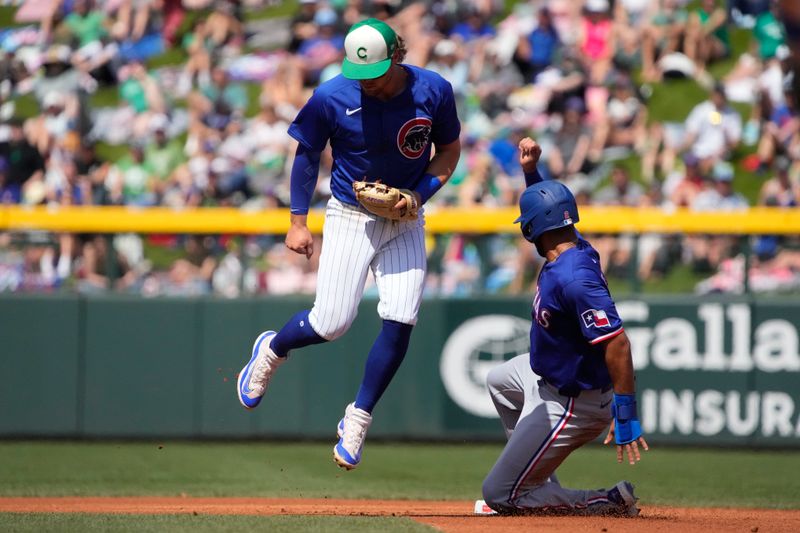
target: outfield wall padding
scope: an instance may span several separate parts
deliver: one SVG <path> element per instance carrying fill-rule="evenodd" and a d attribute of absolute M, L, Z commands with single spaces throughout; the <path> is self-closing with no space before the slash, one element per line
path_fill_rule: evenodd
<path fill-rule="evenodd" d="M 375 300 L 365 299 L 352 329 L 337 341 L 300 350 L 280 370 L 260 408 L 248 412 L 236 401 L 236 375 L 249 356 L 253 340 L 262 330 L 280 328 L 291 315 L 313 303 L 308 297 L 228 300 L 209 298 L 184 299 L 65 295 L 51 296 L 5 295 L 0 298 L 0 376 L 0 437 L 141 438 L 333 438 L 337 421 L 357 392 L 367 353 L 380 327 Z M 653 443 L 800 447 L 800 301 L 750 298 L 700 298 L 684 297 L 620 300 L 619 308 L 633 346 L 642 425 Z M 485 389 L 484 378 L 493 366 L 528 348 L 529 298 L 472 298 L 424 301 L 406 359 L 376 411 L 371 436 L 414 439 L 500 440 L 504 439 Z"/>

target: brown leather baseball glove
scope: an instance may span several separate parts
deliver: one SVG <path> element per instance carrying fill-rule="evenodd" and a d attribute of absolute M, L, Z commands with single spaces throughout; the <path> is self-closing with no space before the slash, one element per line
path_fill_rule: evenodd
<path fill-rule="evenodd" d="M 355 181 L 353 187 L 356 198 L 362 206 L 375 215 L 394 220 L 414 220 L 418 218 L 419 203 L 415 194 L 407 189 L 400 189 L 377 182 Z M 401 198 L 406 198 L 408 207 L 396 211 L 394 207 Z"/>

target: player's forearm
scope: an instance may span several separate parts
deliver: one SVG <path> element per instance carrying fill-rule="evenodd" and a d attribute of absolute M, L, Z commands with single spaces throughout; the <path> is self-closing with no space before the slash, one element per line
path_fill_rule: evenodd
<path fill-rule="evenodd" d="M 457 139 L 449 144 L 436 144 L 436 152 L 428 165 L 427 173 L 439 177 L 442 181 L 442 183 L 446 183 L 455 170 L 458 163 L 458 158 L 461 157 L 461 141 Z"/>
<path fill-rule="evenodd" d="M 613 385 L 615 394 L 635 394 L 635 376 L 633 366 L 630 341 L 624 331 L 607 341 L 605 349 L 605 360 Z"/>
<path fill-rule="evenodd" d="M 430 162 L 427 168 L 426 173 L 414 189 L 414 191 L 419 197 L 420 202 L 423 204 L 429 200 L 449 179 L 454 171 L 460 156 L 460 140 L 454 142 L 446 145 L 436 145 L 436 153 Z"/>
<path fill-rule="evenodd" d="M 525 177 L 526 187 L 530 187 L 532 185 L 541 182 L 543 179 L 539 173 L 537 168 L 535 164 L 528 167 L 523 167 L 524 177 Z"/>
<path fill-rule="evenodd" d="M 306 215 L 309 209 L 312 196 L 317 183 L 321 153 L 308 150 L 301 145 L 299 145 L 296 152 L 291 174 L 290 189 L 291 197 L 290 204 L 292 216 L 297 215 Z"/>
<path fill-rule="evenodd" d="M 426 173 L 437 176 L 443 184 L 448 181 L 455 169 L 460 157 L 461 149 L 460 140 L 457 140 L 452 143 L 445 145 L 436 145 L 436 153 L 428 165 Z"/>

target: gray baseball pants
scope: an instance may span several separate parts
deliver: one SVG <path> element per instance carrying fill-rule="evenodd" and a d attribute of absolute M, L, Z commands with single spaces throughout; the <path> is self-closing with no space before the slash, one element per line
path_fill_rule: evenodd
<path fill-rule="evenodd" d="M 588 512 L 593 504 L 608 504 L 607 490 L 577 490 L 562 488 L 555 475 L 555 470 L 570 453 L 599 436 L 608 426 L 612 418 L 610 404 L 613 397 L 613 391 L 588 390 L 575 397 L 564 396 L 534 373 L 530 367 L 528 353 L 516 357 L 493 369 L 487 377 L 488 388 L 508 438 L 505 448 L 483 483 L 483 497 L 491 508 L 502 513 L 512 513 L 544 511 Z"/>

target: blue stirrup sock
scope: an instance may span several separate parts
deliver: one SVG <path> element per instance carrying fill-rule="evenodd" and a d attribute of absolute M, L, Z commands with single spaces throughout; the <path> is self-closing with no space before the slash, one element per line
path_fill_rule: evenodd
<path fill-rule="evenodd" d="M 280 357 L 285 357 L 288 353 L 291 350 L 311 345 L 327 342 L 325 339 L 318 335 L 310 325 L 308 317 L 310 310 L 303 310 L 294 315 L 281 329 L 271 341 L 270 347 L 275 354 Z"/>
<path fill-rule="evenodd" d="M 355 401 L 355 406 L 370 414 L 388 386 L 404 358 L 407 351 L 413 326 L 390 320 L 384 320 L 382 328 L 370 351 L 366 363 L 364 376 Z"/>

